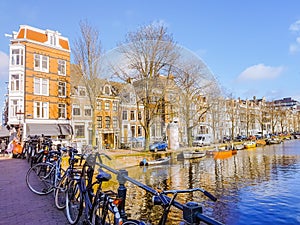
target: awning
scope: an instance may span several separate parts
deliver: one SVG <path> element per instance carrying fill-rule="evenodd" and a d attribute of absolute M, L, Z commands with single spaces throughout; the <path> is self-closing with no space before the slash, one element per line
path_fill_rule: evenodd
<path fill-rule="evenodd" d="M 61 133 L 61 135 L 73 135 L 73 130 L 71 125 L 69 124 L 59 124 L 60 129 Z"/>
<path fill-rule="evenodd" d="M 0 126 L 0 137 L 9 137 L 10 136 L 9 131 L 6 127 L 2 126 Z"/>
<path fill-rule="evenodd" d="M 56 136 L 61 135 L 61 132 L 59 126 L 56 124 L 27 124 L 26 134 L 29 135 L 41 135 L 43 134 L 45 136 Z"/>

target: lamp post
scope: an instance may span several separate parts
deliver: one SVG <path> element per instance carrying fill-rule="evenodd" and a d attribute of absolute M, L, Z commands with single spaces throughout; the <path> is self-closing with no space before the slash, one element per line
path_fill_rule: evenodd
<path fill-rule="evenodd" d="M 21 132 L 21 128 L 23 124 L 21 124 L 22 116 L 24 115 L 24 111 L 23 113 L 20 109 L 16 114 L 18 118 L 19 122 L 18 131 L 17 133 L 19 141 L 21 141 L 21 136 L 22 136 Z"/>

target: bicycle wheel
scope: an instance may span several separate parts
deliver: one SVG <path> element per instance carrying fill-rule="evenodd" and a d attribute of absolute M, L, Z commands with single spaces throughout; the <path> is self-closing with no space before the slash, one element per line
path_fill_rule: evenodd
<path fill-rule="evenodd" d="M 26 183 L 30 190 L 35 193 L 39 195 L 44 195 L 48 194 L 53 191 L 54 187 L 55 171 L 55 167 L 53 164 L 47 163 L 40 163 L 35 165 L 29 169 L 26 175 Z"/>
<path fill-rule="evenodd" d="M 120 215 L 118 208 L 113 202 L 113 198 L 112 200 L 107 194 L 101 193 L 96 198 L 93 206 L 92 213 L 92 224 L 99 225 L 116 225 L 123 224 Z"/>
<path fill-rule="evenodd" d="M 76 180 L 72 180 L 68 185 L 67 187 L 66 196 L 66 210 L 67 218 L 70 224 L 76 224 L 79 220 L 82 213 L 83 207 L 83 198 L 82 194 L 80 190 L 79 184 Z"/>
<path fill-rule="evenodd" d="M 66 194 L 68 182 L 68 178 L 66 173 L 61 179 L 57 186 L 55 190 L 55 203 L 56 207 L 60 210 L 64 209 L 66 206 Z"/>

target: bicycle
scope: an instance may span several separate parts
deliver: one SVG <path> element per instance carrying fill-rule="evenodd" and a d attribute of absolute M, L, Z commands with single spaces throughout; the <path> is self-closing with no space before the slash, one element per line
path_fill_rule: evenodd
<path fill-rule="evenodd" d="M 96 177 L 96 181 L 92 182 L 93 175 L 97 158 L 102 164 L 101 155 L 103 155 L 110 159 L 110 157 L 104 154 L 97 153 L 95 154 L 90 154 L 85 158 L 85 162 L 82 168 L 82 173 L 81 171 L 80 177 L 75 177 L 69 184 L 67 189 L 66 202 L 66 212 L 68 220 L 71 224 L 76 224 L 79 220 L 83 212 L 85 217 L 85 222 L 90 224 L 109 225 L 117 225 L 121 224 L 126 225 L 145 225 L 144 223 L 136 220 L 128 220 L 124 221 L 119 212 L 118 207 L 121 203 L 123 199 L 117 198 L 118 194 L 111 190 L 105 191 L 102 188 L 102 183 L 111 180 L 111 175 L 99 168 L 98 173 Z M 93 188 L 97 183 L 98 185 L 95 195 L 93 189 Z M 87 184 L 85 184 L 85 175 L 87 175 Z"/>
<path fill-rule="evenodd" d="M 214 201 L 218 200 L 213 195 L 203 189 L 199 188 L 184 190 L 177 190 L 163 191 L 159 192 L 152 188 L 128 176 L 128 172 L 125 170 L 115 170 L 104 164 L 100 162 L 99 166 L 117 175 L 117 179 L 119 183 L 118 192 L 118 198 L 122 199 L 122 203 L 118 205 L 118 207 L 121 217 L 126 221 L 127 217 L 125 209 L 125 205 L 127 189 L 125 185 L 126 181 L 128 181 L 141 188 L 147 192 L 151 193 L 154 197 L 153 198 L 153 203 L 157 205 L 158 204 L 163 206 L 164 211 L 159 223 L 159 225 L 165 225 L 171 207 L 173 206 L 183 211 L 182 216 L 182 220 L 181 225 L 195 225 L 199 224 L 203 222 L 209 225 L 222 225 L 222 223 L 211 218 L 207 216 L 202 213 L 202 207 L 199 203 L 195 202 L 188 202 L 184 204 L 178 203 L 175 199 L 178 193 L 184 193 L 196 191 L 201 191 L 206 196 Z M 168 197 L 167 194 L 173 194 L 173 198 Z"/>
<path fill-rule="evenodd" d="M 72 179 L 79 174 L 80 174 L 80 172 L 76 167 L 75 169 L 75 165 L 79 160 L 75 157 L 77 156 L 81 156 L 76 149 L 72 147 L 67 147 L 69 148 L 64 148 L 61 150 L 68 152 L 69 156 L 69 160 L 68 161 L 69 165 L 62 177 L 55 190 L 55 203 L 56 207 L 60 210 L 65 209 L 66 205 L 66 194 L 67 188 Z"/>
<path fill-rule="evenodd" d="M 26 183 L 29 189 L 34 193 L 40 195 L 45 195 L 51 193 L 57 186 L 61 178 L 61 174 L 65 172 L 64 171 L 61 167 L 61 152 L 59 151 L 54 150 L 50 151 L 46 158 L 45 162 L 43 162 L 36 164 L 29 169 L 26 174 Z"/>

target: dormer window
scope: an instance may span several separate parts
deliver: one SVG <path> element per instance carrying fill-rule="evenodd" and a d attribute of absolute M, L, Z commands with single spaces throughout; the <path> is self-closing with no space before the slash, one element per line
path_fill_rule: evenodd
<path fill-rule="evenodd" d="M 105 86 L 104 88 L 104 92 L 106 95 L 110 95 L 111 91 L 110 93 L 110 87 L 109 86 Z"/>
<path fill-rule="evenodd" d="M 58 47 L 59 45 L 59 35 L 61 34 L 56 31 L 47 30 L 46 33 L 46 34 L 48 37 L 48 42 L 47 40 L 48 44 L 49 44 L 53 46 Z"/>

